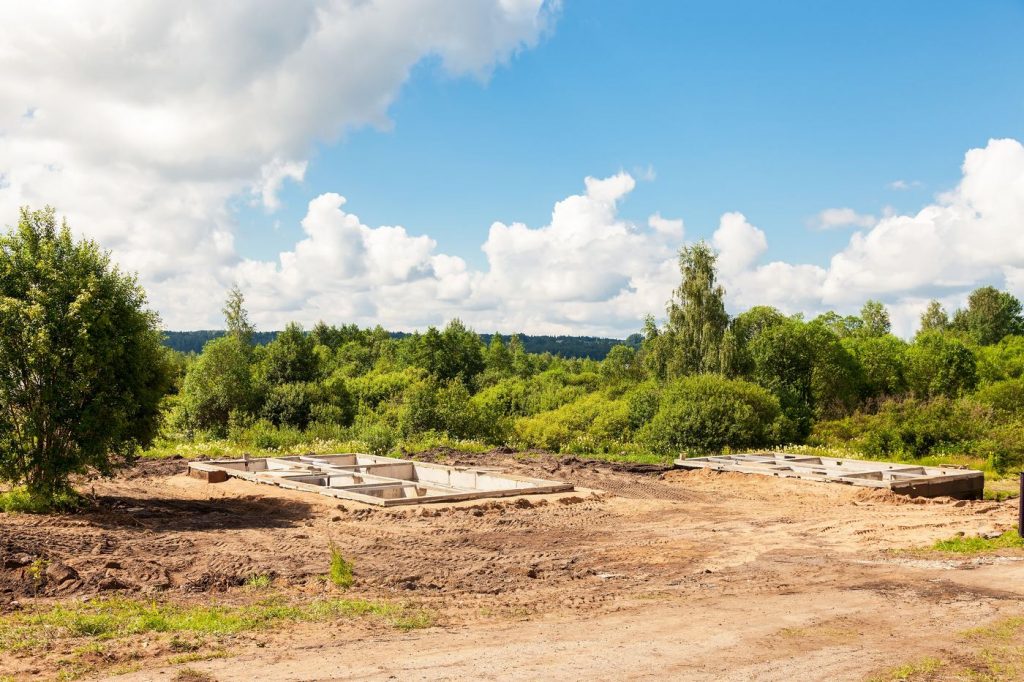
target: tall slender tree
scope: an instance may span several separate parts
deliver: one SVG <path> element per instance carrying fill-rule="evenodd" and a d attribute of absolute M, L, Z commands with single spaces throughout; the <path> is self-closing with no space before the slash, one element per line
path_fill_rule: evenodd
<path fill-rule="evenodd" d="M 700 242 L 680 249 L 679 262 L 682 280 L 668 304 L 668 324 L 663 338 L 667 339 L 671 348 L 667 369 L 669 375 L 678 376 L 699 373 L 720 372 L 722 368 L 722 342 L 730 320 L 724 306 L 724 288 L 716 283 L 716 267 L 717 255 L 707 243 Z"/>

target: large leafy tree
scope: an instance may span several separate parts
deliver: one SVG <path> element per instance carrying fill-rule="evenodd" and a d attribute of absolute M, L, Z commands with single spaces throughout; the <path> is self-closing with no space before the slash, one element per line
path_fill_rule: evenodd
<path fill-rule="evenodd" d="M 907 382 L 914 395 L 921 398 L 941 396 L 952 398 L 957 397 L 974 389 L 978 382 L 976 358 L 969 347 L 962 341 L 951 334 L 938 332 L 930 332 L 919 335 L 914 344 L 908 349 Z"/>
<path fill-rule="evenodd" d="M 1000 291 L 990 286 L 975 289 L 969 296 L 967 308 L 956 312 L 952 324 L 953 329 L 970 333 L 982 345 L 996 344 L 1005 336 L 1024 333 L 1024 319 L 1021 302 L 1011 294 Z"/>
<path fill-rule="evenodd" d="M 31 493 L 49 497 L 67 489 L 70 474 L 96 472 L 106 475 L 132 459 L 138 448 L 151 442 L 159 427 L 159 404 L 170 383 L 170 370 L 160 346 L 159 317 L 147 308 L 146 295 L 133 276 L 120 272 L 95 242 L 75 240 L 67 224 L 58 225 L 53 208 L 32 211 L 23 208 L 16 228 L 0 238 L 0 478 L 26 486 Z"/>

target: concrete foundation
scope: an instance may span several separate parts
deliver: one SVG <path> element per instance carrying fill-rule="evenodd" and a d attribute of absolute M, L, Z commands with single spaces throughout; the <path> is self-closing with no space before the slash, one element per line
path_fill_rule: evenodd
<path fill-rule="evenodd" d="M 916 497 L 932 497 L 947 496 L 959 499 L 979 499 L 983 496 L 984 474 L 975 470 L 918 466 L 896 463 L 797 455 L 781 453 L 753 453 L 745 454 L 676 459 L 675 466 L 688 469 L 707 469 L 794 478 L 886 489 L 896 493 Z"/>
<path fill-rule="evenodd" d="M 536 493 L 572 492 L 574 486 L 566 483 L 517 476 L 482 467 L 456 467 L 354 453 L 314 456 L 221 460 L 189 463 L 189 473 L 211 483 L 224 482 L 230 477 L 383 506 L 455 501 Z"/>

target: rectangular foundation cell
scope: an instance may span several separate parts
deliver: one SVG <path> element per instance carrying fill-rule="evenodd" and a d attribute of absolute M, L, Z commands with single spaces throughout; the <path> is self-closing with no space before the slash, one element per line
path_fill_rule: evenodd
<path fill-rule="evenodd" d="M 822 457 L 812 457 L 782 453 L 768 452 L 675 459 L 676 467 L 687 469 L 704 469 L 836 483 L 884 489 L 912 497 L 950 497 L 958 499 L 982 499 L 984 487 L 984 473 L 975 470 L 940 467 L 928 467 L 890 462 Z"/>
<path fill-rule="evenodd" d="M 436 502 L 447 502 L 517 495 L 564 492 L 573 491 L 573 485 L 562 482 L 531 478 L 498 472 L 488 467 L 449 466 L 356 453 L 341 454 L 217 460 L 189 463 L 189 474 L 212 483 L 234 478 L 382 506 L 390 506 Z"/>

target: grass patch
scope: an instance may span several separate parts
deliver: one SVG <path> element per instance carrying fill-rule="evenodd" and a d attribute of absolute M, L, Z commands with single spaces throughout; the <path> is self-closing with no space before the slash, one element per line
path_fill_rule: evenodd
<path fill-rule="evenodd" d="M 966 536 L 953 538 L 936 542 L 931 549 L 937 551 L 957 553 L 980 553 L 1009 548 L 1017 548 L 1024 547 L 1024 542 L 1016 530 L 1009 530 L 994 538 L 985 538 L 978 536 Z"/>
<path fill-rule="evenodd" d="M 21 513 L 44 514 L 59 512 L 69 512 L 77 510 L 84 504 L 84 500 L 79 494 L 72 490 L 63 491 L 49 497 L 32 494 L 24 488 L 19 487 L 0 493 L 0 511 L 7 513 Z"/>
<path fill-rule="evenodd" d="M 271 576 L 264 574 L 252 575 L 245 581 L 244 586 L 249 589 L 254 590 L 260 590 L 269 588 L 272 584 L 273 580 Z"/>
<path fill-rule="evenodd" d="M 332 583 L 336 586 L 342 589 L 348 589 L 354 584 L 353 572 L 353 564 L 345 560 L 338 547 L 332 542 L 330 545 L 330 551 L 331 555 L 329 577 Z"/>
<path fill-rule="evenodd" d="M 356 599 L 317 600 L 305 603 L 292 603 L 279 598 L 271 598 L 247 606 L 186 606 L 169 603 L 140 601 L 124 598 L 108 598 L 56 605 L 33 611 L 16 613 L 0 617 L 0 650 L 33 650 L 55 640 L 85 638 L 101 641 L 148 633 L 185 634 L 220 636 L 267 628 L 286 622 L 320 622 L 345 618 L 374 617 L 382 619 L 400 630 L 427 627 L 434 622 L 430 614 L 400 605 Z"/>
<path fill-rule="evenodd" d="M 216 682 L 216 678 L 205 672 L 193 668 L 185 667 L 178 671 L 172 682 Z"/>
<path fill-rule="evenodd" d="M 312 438 L 290 446 L 272 447 L 260 447 L 225 439 L 209 440 L 190 440 L 161 437 L 149 448 L 140 453 L 140 458 L 159 460 L 178 456 L 191 460 L 196 459 L 239 458 L 246 454 L 252 457 L 275 457 L 287 454 L 329 454 L 339 452 L 366 452 L 366 444 L 359 441 L 324 440 Z"/>
<path fill-rule="evenodd" d="M 923 658 L 891 669 L 882 675 L 870 678 L 876 682 L 888 682 L 897 680 L 914 682 L 939 679 L 968 680 L 979 682 L 993 682 L 1024 678 L 1024 617 L 1010 617 L 998 620 L 988 625 L 963 631 L 955 638 L 955 651 L 944 659 L 932 657 Z"/>
<path fill-rule="evenodd" d="M 893 668 L 880 676 L 870 678 L 871 682 L 883 682 L 910 681 L 922 679 L 928 679 L 936 672 L 945 665 L 942 660 L 931 657 L 926 657 L 914 662 L 901 665 Z"/>

